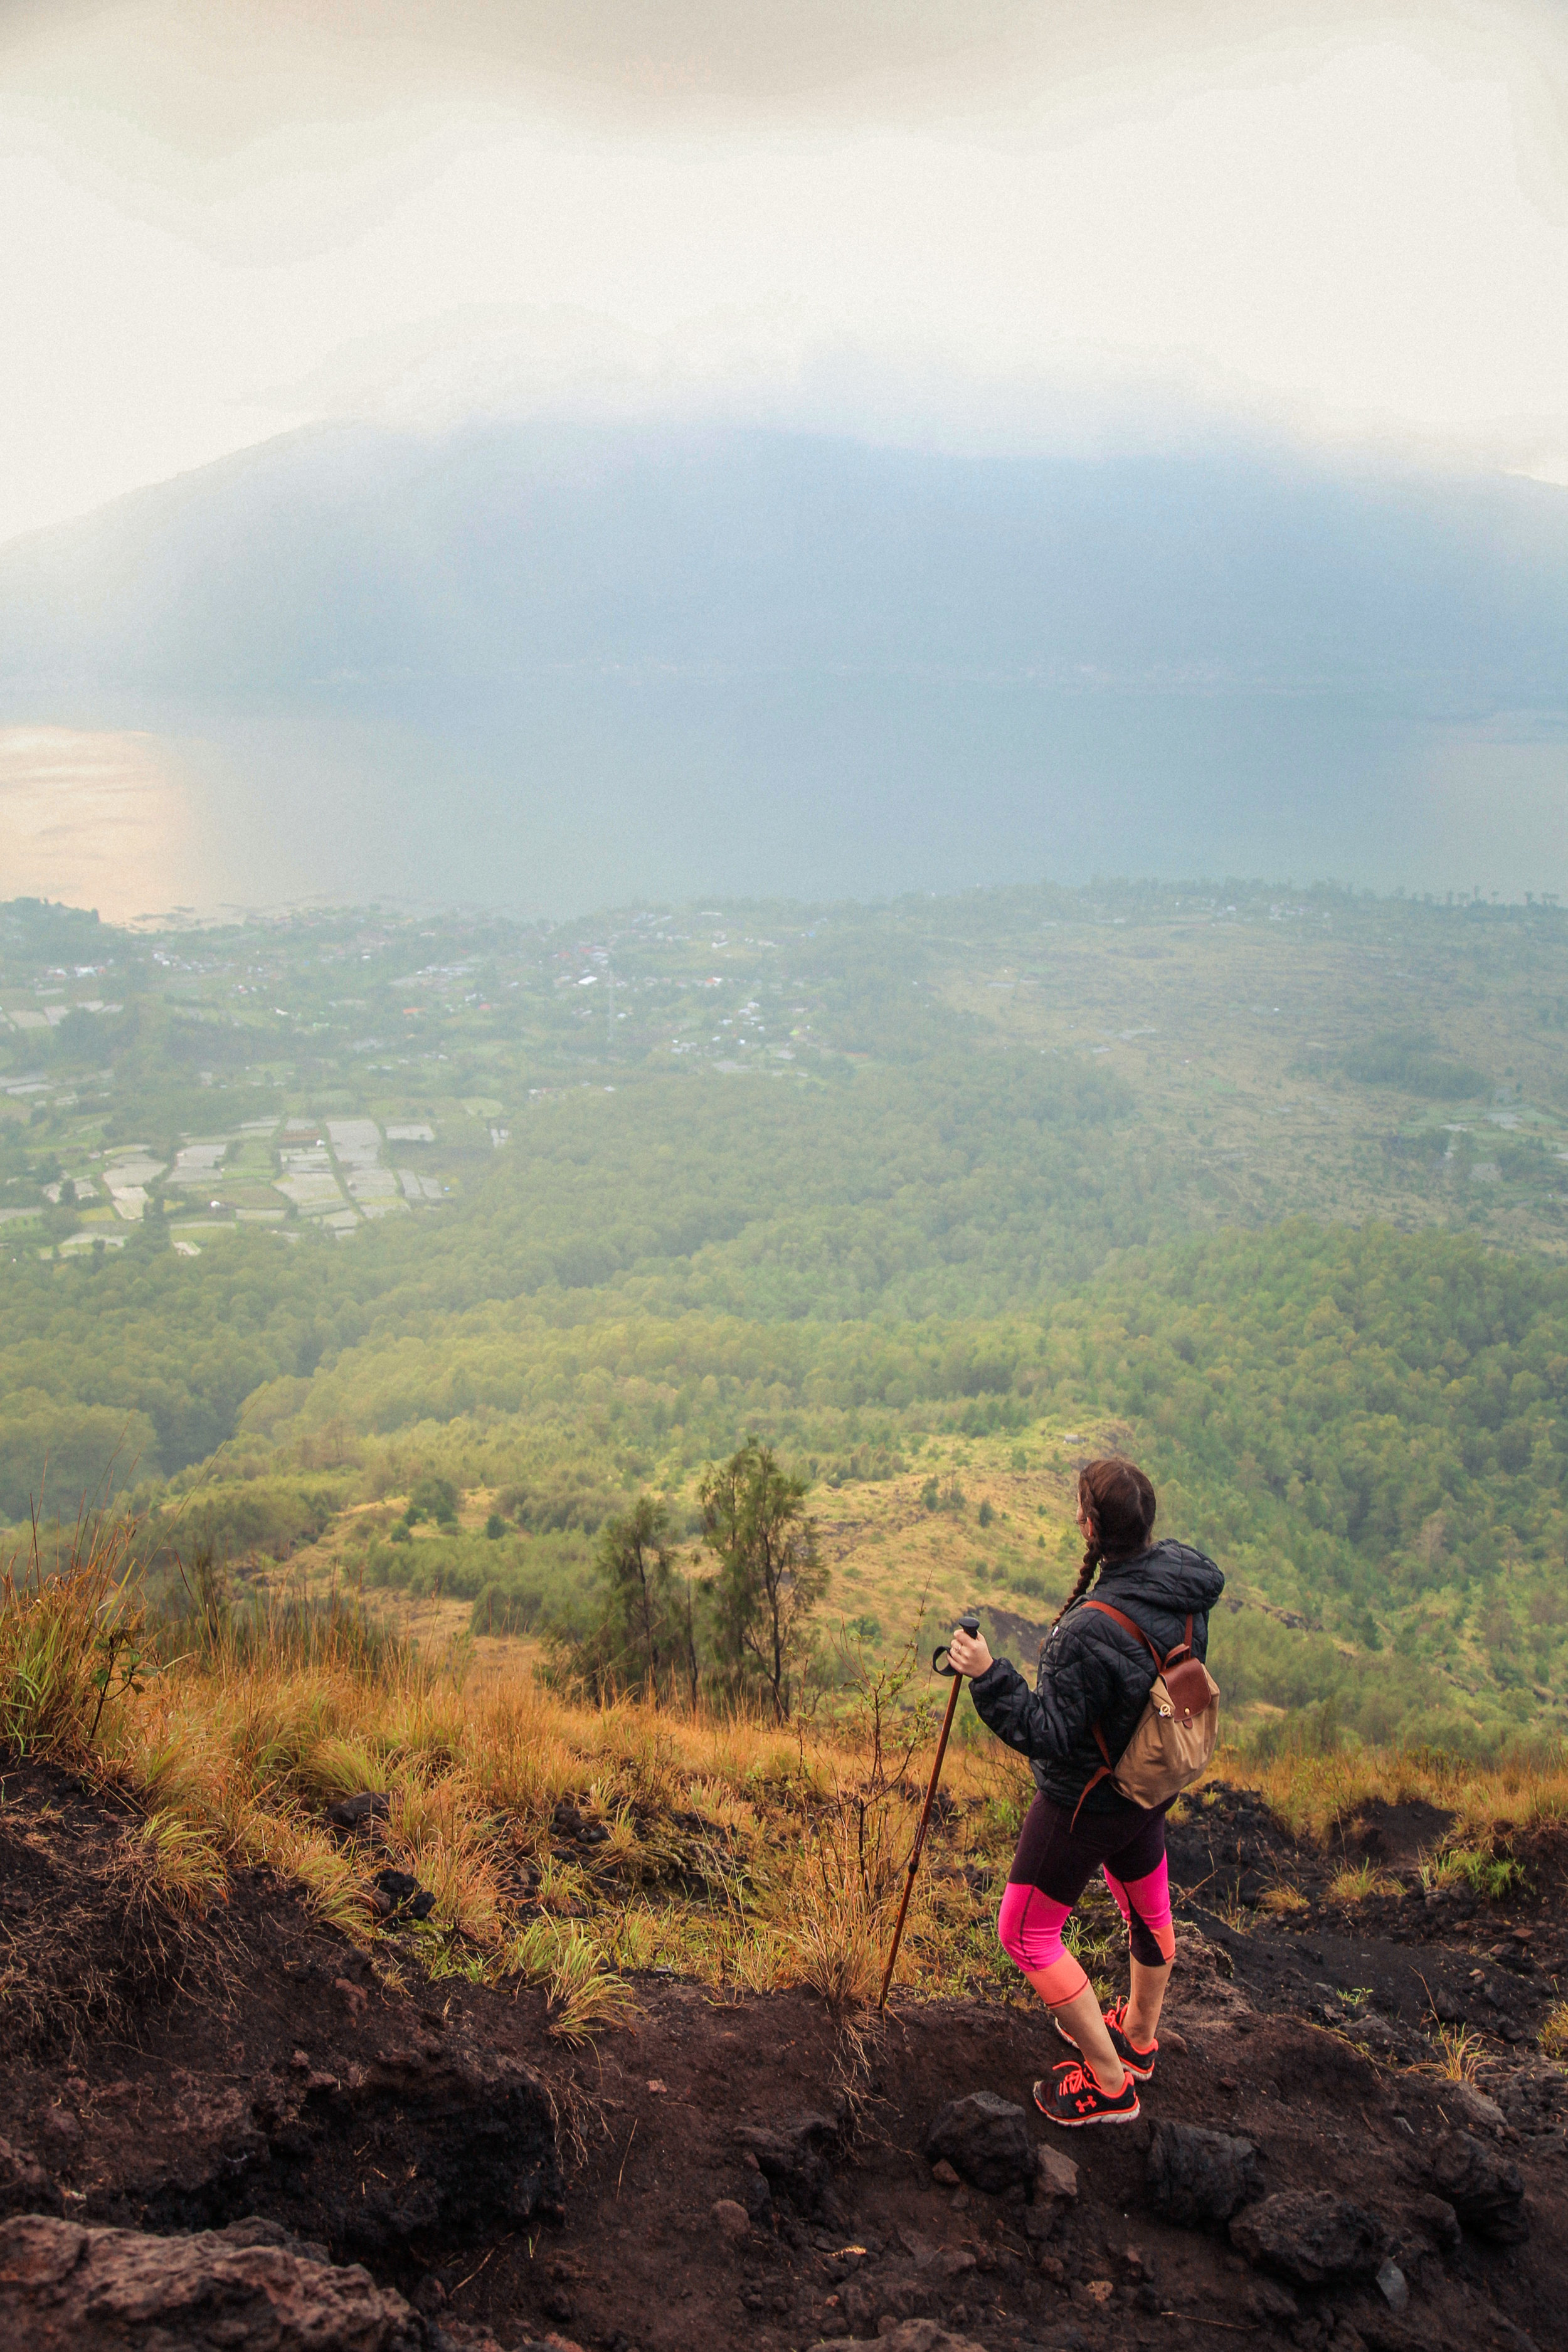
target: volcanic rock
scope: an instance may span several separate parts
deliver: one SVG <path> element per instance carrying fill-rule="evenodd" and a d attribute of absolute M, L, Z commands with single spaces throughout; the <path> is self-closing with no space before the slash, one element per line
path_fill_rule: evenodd
<path fill-rule="evenodd" d="M 1043 2143 L 1036 2149 L 1037 2195 L 1058 2200 L 1075 2200 L 1079 2193 L 1079 2168 L 1076 2162 L 1049 2143 Z"/>
<path fill-rule="evenodd" d="M 1381 2260 L 1382 2232 L 1376 2221 L 1353 2202 L 1327 2191 L 1300 2190 L 1276 2193 L 1243 2212 L 1229 2225 L 1232 2242 L 1253 2263 L 1304 2286 L 1316 2287 L 1334 2280 L 1373 2276 Z"/>
<path fill-rule="evenodd" d="M 740 2126 L 733 2135 L 738 2145 L 752 2154 L 773 2195 L 783 2194 L 804 2213 L 819 2210 L 830 2188 L 829 2153 L 837 2147 L 839 2127 L 835 2118 L 818 2114 L 810 2114 L 776 2127 Z"/>
<path fill-rule="evenodd" d="M 1404 2273 L 1391 2258 L 1384 2262 L 1376 2274 L 1376 2284 L 1390 2309 L 1396 2313 L 1404 2311 L 1408 2304 L 1408 2286 Z"/>
<path fill-rule="evenodd" d="M 1423 2194 L 1415 2200 L 1412 2216 L 1422 2233 L 1442 2251 L 1451 2255 L 1459 2252 L 1463 2235 L 1454 2206 L 1436 2195 Z"/>
<path fill-rule="evenodd" d="M 389 1797 L 384 1792 L 363 1791 L 329 1805 L 328 1819 L 336 1826 L 350 1830 L 361 1830 L 374 1820 L 384 1820 L 389 1817 Z"/>
<path fill-rule="evenodd" d="M 415 1877 L 410 1874 L 387 1868 L 377 1873 L 373 1883 L 382 1914 L 403 1913 L 417 1920 L 426 1917 L 434 1907 L 435 1896 L 429 1891 L 420 1889 Z"/>
<path fill-rule="evenodd" d="M 1521 2244 L 1530 2235 L 1529 2220 L 1523 2210 L 1523 2183 L 1518 2168 L 1466 2132 L 1451 2132 L 1437 2142 L 1428 2167 L 1428 2176 L 1437 2195 L 1452 2206 L 1462 2223 L 1480 2236 L 1499 2244 Z"/>
<path fill-rule="evenodd" d="M 927 2317 L 911 2317 L 902 2321 L 878 2337 L 881 2352 L 984 2352 L 984 2348 L 970 2337 L 952 2333 L 936 2321 Z"/>
<path fill-rule="evenodd" d="M 1444 2087 L 1443 2102 L 1445 2108 L 1458 2113 L 1464 2126 L 1473 2129 L 1501 2130 L 1506 2125 L 1506 2117 L 1500 2105 L 1470 2084 L 1461 2083 Z"/>
<path fill-rule="evenodd" d="M 420 2352 L 426 2332 L 402 2295 L 377 2287 L 365 2270 L 319 2263 L 272 2245 L 237 2243 L 225 2231 L 167 2239 L 123 2230 L 90 2229 L 42 2215 L 0 2223 L 0 2298 L 19 2323 L 30 2352 L 132 2352 L 132 2347 L 156 2345 L 159 2352 L 205 2352 L 221 2343 L 225 2352 Z"/>
<path fill-rule="evenodd" d="M 1037 2156 L 1023 2109 L 994 2093 L 981 2091 L 951 2102 L 939 2112 L 927 2132 L 923 2149 L 929 2161 L 945 2158 L 968 2183 L 988 2193 L 1000 2194 L 1015 2185 L 1027 2186 L 1036 2179 Z"/>
<path fill-rule="evenodd" d="M 0 2137 L 0 2213 L 45 2211 L 58 2214 L 63 2209 L 63 2198 L 54 2179 L 26 2149 L 15 2147 L 7 2140 Z"/>
<path fill-rule="evenodd" d="M 1261 2197 L 1264 2186 L 1257 2148 L 1249 2140 L 1205 2128 L 1163 2121 L 1153 2126 L 1147 2158 L 1146 2175 L 1153 2209 L 1180 2226 L 1197 2227 L 1225 2223 L 1244 2205 Z"/>

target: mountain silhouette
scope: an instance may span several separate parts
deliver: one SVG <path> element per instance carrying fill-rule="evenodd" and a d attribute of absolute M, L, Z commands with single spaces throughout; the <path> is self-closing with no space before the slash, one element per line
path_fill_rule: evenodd
<path fill-rule="evenodd" d="M 1441 886 L 1460 887 L 1479 811 L 1516 798 L 1522 870 L 1550 888 L 1552 850 L 1533 830 L 1563 761 L 1568 656 L 1568 494 L 1542 485 L 1341 471 L 1277 453 L 1222 448 L 1181 458 L 964 457 L 745 429 L 492 425 L 431 440 L 346 427 L 300 433 L 118 501 L 84 520 L 0 549 L 0 719 L 145 730 L 196 746 L 207 827 L 270 896 L 332 888 L 571 906 L 715 888 L 859 896 L 1036 874 L 1257 872 Z"/>

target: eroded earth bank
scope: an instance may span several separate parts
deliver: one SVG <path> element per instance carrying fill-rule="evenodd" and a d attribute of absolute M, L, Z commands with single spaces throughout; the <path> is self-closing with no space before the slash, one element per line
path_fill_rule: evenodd
<path fill-rule="evenodd" d="M 11 1764 L 0 1809 L 0 1948 L 10 2043 L 0 2084 L 0 2293 L 6 2345 L 167 2352 L 426 2352 L 546 2343 L 595 2352 L 796 2352 L 823 2342 L 879 2337 L 900 2352 L 1279 2343 L 1339 2351 L 1568 2346 L 1568 2173 L 1563 2074 L 1536 2042 L 1568 1944 L 1563 1850 L 1542 1835 L 1505 1899 L 1426 1893 L 1407 1862 L 1426 1825 L 1390 1816 L 1363 1826 L 1391 1890 L 1352 1918 L 1314 1899 L 1297 1918 L 1241 1926 L 1247 1873 L 1289 1841 L 1256 1801 L 1232 1790 L 1172 1853 L 1190 1900 L 1160 2064 L 1136 2125 L 1051 2137 L 1029 2104 L 1029 2084 L 1061 2053 L 1036 2012 L 1000 2001 L 899 2001 L 883 2026 L 835 2017 L 807 1993 L 726 1998 L 686 1981 L 643 1979 L 638 2023 L 574 2053 L 549 2036 L 541 1999 L 456 1981 L 389 1992 L 357 1950 L 266 1873 L 239 1874 L 221 1919 L 178 1931 L 142 1906 L 116 1866 L 121 1824 L 111 1801 L 45 1764 Z M 1483 2059 L 1469 2084 L 1441 2074 L 1441 2023 L 1469 2020 Z"/>

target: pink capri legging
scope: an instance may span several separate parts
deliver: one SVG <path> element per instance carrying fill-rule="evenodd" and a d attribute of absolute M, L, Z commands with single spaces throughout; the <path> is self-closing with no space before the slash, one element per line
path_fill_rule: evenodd
<path fill-rule="evenodd" d="M 1090 1874 L 1099 1866 L 1128 1927 L 1131 1956 L 1145 1967 L 1161 1968 L 1173 1960 L 1174 1949 L 1163 1811 L 1137 1813 L 1130 1826 L 1125 1809 L 1114 1814 L 1079 1815 L 1076 1830 L 1065 1810 L 1039 1794 L 1026 1819 L 999 1916 L 998 1931 L 1003 1947 L 1050 2004 L 1058 2006 L 1076 1998 L 1089 1981 L 1081 1966 L 1062 1942 L 1066 1923 Z"/>

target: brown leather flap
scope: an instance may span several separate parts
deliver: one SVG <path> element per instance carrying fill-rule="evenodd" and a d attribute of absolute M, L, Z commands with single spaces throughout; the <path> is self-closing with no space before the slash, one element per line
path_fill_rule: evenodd
<path fill-rule="evenodd" d="M 1179 1715 L 1199 1716 L 1207 1710 L 1215 1695 L 1215 1686 L 1205 1665 L 1197 1660 L 1187 1660 L 1167 1671 L 1163 1678 L 1174 1712 Z"/>

